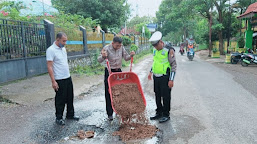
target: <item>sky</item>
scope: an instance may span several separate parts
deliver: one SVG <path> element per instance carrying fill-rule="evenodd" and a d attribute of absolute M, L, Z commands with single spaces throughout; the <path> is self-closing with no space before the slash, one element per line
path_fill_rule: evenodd
<path fill-rule="evenodd" d="M 138 4 L 138 14 L 140 17 L 145 16 L 150 16 L 155 17 L 155 14 L 159 7 L 159 4 L 160 6 L 162 0 L 128 0 L 128 2 L 131 6 L 131 18 L 135 16 L 136 16 L 137 10 L 136 12 L 137 7 L 136 7 Z M 37 0 L 39 1 L 43 1 L 45 4 L 50 5 L 51 5 L 51 0 Z"/>
<path fill-rule="evenodd" d="M 156 17 L 155 16 L 156 11 L 158 11 L 160 5 L 162 0 L 128 0 L 128 2 L 131 6 L 131 17 L 137 16 L 136 15 L 137 13 L 139 17 L 146 16 Z M 138 4 L 138 9 L 137 7 Z"/>

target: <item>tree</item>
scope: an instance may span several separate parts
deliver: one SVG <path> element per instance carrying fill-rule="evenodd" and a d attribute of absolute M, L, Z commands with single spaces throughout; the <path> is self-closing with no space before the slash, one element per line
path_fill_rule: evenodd
<path fill-rule="evenodd" d="M 240 15 L 244 13 L 250 4 L 251 4 L 257 1 L 257 0 L 237 0 L 235 4 L 232 5 L 233 11 L 236 11 L 234 12 L 238 11 L 240 14 Z M 242 25 L 242 21 L 240 18 L 240 28 L 241 30 Z M 242 33 L 240 30 L 240 35 L 240 37 Z"/>
<path fill-rule="evenodd" d="M 145 16 L 141 17 L 138 16 L 134 17 L 128 22 L 127 27 L 132 28 L 134 28 L 137 24 L 144 23 L 146 24 L 153 23 L 155 19 L 152 17 Z"/>
<path fill-rule="evenodd" d="M 223 46 L 223 29 L 224 31 L 223 22 L 223 15 L 226 9 L 227 4 L 226 6 L 226 4 L 227 0 L 215 0 L 214 3 L 215 7 L 216 6 L 218 13 L 219 16 L 218 17 L 219 24 L 217 25 L 218 29 L 219 41 L 219 48 L 220 54 L 224 55 Z"/>
<path fill-rule="evenodd" d="M 151 33 L 148 28 L 147 28 L 145 23 L 139 23 L 141 24 L 137 24 L 136 26 L 136 30 L 138 33 L 139 31 L 141 35 L 142 34 L 142 30 L 144 26 L 145 32 L 145 37 L 150 38 L 151 34 Z"/>
<path fill-rule="evenodd" d="M 212 44 L 212 22 L 213 24 L 212 19 L 213 21 L 212 14 L 213 4 L 213 0 L 195 0 L 194 2 L 195 8 L 200 15 L 208 20 L 209 26 L 209 38 L 208 43 L 209 41 L 209 56 L 211 56 Z"/>
<path fill-rule="evenodd" d="M 257 0 L 237 0 L 235 4 L 234 3 L 232 7 L 235 9 L 239 9 L 240 15 L 244 13 L 249 5 L 255 2 L 257 2 Z"/>
<path fill-rule="evenodd" d="M 86 18 L 92 17 L 94 19 L 98 19 L 100 22 L 101 26 L 103 30 L 107 31 L 107 28 L 115 27 L 119 27 L 128 17 L 130 13 L 129 6 L 126 1 L 127 0 L 108 0 L 108 2 L 105 0 L 56 0 L 52 0 L 53 5 L 58 9 L 67 13 L 82 15 L 85 19 Z"/>
<path fill-rule="evenodd" d="M 189 33 L 192 33 L 192 29 L 189 27 L 193 27 L 195 23 L 193 22 L 194 12 L 195 14 L 192 4 L 191 6 L 192 1 L 188 0 L 181 1 L 179 0 L 163 0 L 159 8 L 159 10 L 156 14 L 158 21 L 158 22 L 161 27 L 162 28 L 159 28 L 163 33 L 165 35 L 171 32 L 183 31 L 183 34 L 180 36 L 184 35 L 184 41 L 188 36 L 189 38 Z"/>

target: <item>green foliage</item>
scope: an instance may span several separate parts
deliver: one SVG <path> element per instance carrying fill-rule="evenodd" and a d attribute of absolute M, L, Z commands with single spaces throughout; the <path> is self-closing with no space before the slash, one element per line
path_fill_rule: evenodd
<path fill-rule="evenodd" d="M 142 30 L 144 26 L 145 31 L 145 35 L 148 39 L 149 37 L 150 39 L 151 33 L 147 27 L 146 28 L 146 23 L 139 23 L 141 24 L 137 24 L 136 27 L 136 31 L 140 33 L 141 34 L 142 34 Z"/>
<path fill-rule="evenodd" d="M 99 53 L 99 49 L 97 49 L 95 53 L 91 54 L 90 53 L 90 58 L 91 64 L 89 65 L 85 65 L 83 66 L 79 65 L 70 72 L 74 73 L 81 74 L 91 75 L 98 74 L 102 74 L 104 70 L 104 66 L 101 65 L 97 60 L 98 57 L 100 52 Z"/>
<path fill-rule="evenodd" d="M 208 20 L 206 19 L 202 19 L 201 17 L 197 17 L 197 19 L 195 20 L 197 20 L 195 29 L 194 30 L 194 37 L 196 42 L 202 44 L 206 42 L 206 35 L 208 35 Z M 208 39 L 208 36 L 207 37 Z"/>
<path fill-rule="evenodd" d="M 252 1 L 250 0 L 237 0 L 236 3 L 231 2 L 231 5 L 229 5 L 228 0 L 192 0 L 194 1 L 186 0 L 181 1 L 177 0 L 163 0 L 156 14 L 158 20 L 159 28 L 158 28 L 163 34 L 165 40 L 172 41 L 182 41 L 183 35 L 185 39 L 186 38 L 190 37 L 191 34 L 197 43 L 209 43 L 209 21 L 212 16 L 212 28 L 211 26 L 212 33 L 212 37 L 211 41 L 218 40 L 220 35 L 217 35 L 222 32 L 221 37 L 224 39 L 230 37 L 230 38 L 235 37 L 241 27 L 240 21 L 236 18 L 240 13 L 244 12 L 247 7 L 252 3 L 256 2 L 257 0 Z M 232 9 L 230 12 L 230 8 Z"/>
<path fill-rule="evenodd" d="M 206 44 L 199 44 L 199 48 L 197 49 L 201 50 L 205 50 L 209 48 L 208 47 Z"/>
<path fill-rule="evenodd" d="M 181 33 L 178 31 L 174 32 L 170 32 L 165 36 L 163 38 L 164 41 L 169 41 L 173 43 L 179 43 L 182 39 L 182 33 Z"/>
<path fill-rule="evenodd" d="M 236 0 L 236 2 L 233 6 L 233 10 L 239 13 L 239 14 L 243 14 L 246 10 L 249 5 L 255 2 L 257 2 L 257 0 Z"/>
<path fill-rule="evenodd" d="M 110 32 L 115 32 L 117 35 L 120 31 L 120 28 L 118 27 L 111 27 L 113 28 L 109 28 Z"/>
<path fill-rule="evenodd" d="M 0 2 L 0 7 L 5 13 L 9 13 L 8 14 L 4 16 L 1 12 L 0 14 L 0 18 L 10 19 L 15 20 L 25 21 L 37 23 L 42 23 L 43 19 L 47 19 L 54 23 L 57 26 L 61 27 L 65 29 L 74 29 L 74 28 L 78 29 L 78 26 L 81 25 L 85 27 L 87 29 L 91 29 L 91 28 L 99 23 L 99 20 L 97 19 L 94 20 L 90 17 L 85 17 L 85 18 L 82 16 L 77 14 L 73 14 L 67 13 L 67 14 L 62 11 L 61 11 L 53 16 L 46 16 L 42 17 L 38 16 L 21 16 L 19 10 L 23 9 L 24 8 L 21 2 L 17 2 L 11 1 L 13 2 Z"/>
<path fill-rule="evenodd" d="M 91 17 L 84 18 L 83 16 L 76 14 L 66 14 L 62 12 L 60 12 L 57 16 L 49 17 L 46 18 L 50 20 L 50 21 L 54 23 L 58 26 L 66 29 L 70 29 L 79 28 L 77 27 L 81 25 L 83 26 L 87 29 L 91 29 L 94 26 L 100 21 L 96 20 L 98 19 L 94 20 L 93 21 Z"/>
<path fill-rule="evenodd" d="M 122 36 L 122 44 L 125 46 L 127 46 L 131 44 L 131 39 L 127 36 Z"/>
<path fill-rule="evenodd" d="M 103 74 L 104 70 L 104 66 L 98 65 L 93 67 L 88 65 L 84 66 L 78 66 L 72 71 L 70 72 L 72 73 L 81 74 L 92 75 L 99 74 Z"/>
<path fill-rule="evenodd" d="M 244 48 L 245 44 L 245 41 L 243 36 L 239 37 L 237 41 L 238 43 L 238 47 L 240 48 Z"/>
<path fill-rule="evenodd" d="M 144 59 L 145 55 L 146 57 L 147 55 L 152 53 L 152 49 L 151 48 L 143 51 L 142 51 L 139 53 L 135 55 L 134 55 L 133 59 L 134 57 L 133 62 L 133 63 L 137 63 L 141 60 Z M 127 61 L 123 60 L 122 63 L 123 68 L 125 66 L 129 66 L 130 65 L 130 61 Z"/>
<path fill-rule="evenodd" d="M 1 96 L 0 97 L 0 103 L 5 103 L 14 104 L 14 102 L 12 102 L 12 101 Z"/>
<path fill-rule="evenodd" d="M 135 17 L 134 17 L 128 22 L 127 27 L 132 28 L 133 28 L 138 24 L 145 23 L 146 24 L 153 23 L 157 21 L 156 18 L 152 17 L 145 16 L 141 17 L 137 16 Z"/>
<path fill-rule="evenodd" d="M 159 26 L 163 26 L 158 29 L 163 33 L 164 36 L 170 33 L 170 32 L 174 34 L 179 34 L 178 37 L 182 38 L 183 35 L 187 35 L 186 36 L 185 38 L 192 34 L 195 23 L 195 21 L 194 21 L 196 13 L 192 5 L 193 1 L 185 1 L 167 0 L 163 0 L 159 8 L 159 10 L 156 14 L 158 21 Z"/>
<path fill-rule="evenodd" d="M 217 23 L 219 24 L 212 25 L 212 29 L 218 31 L 223 30 L 221 29 L 225 29 L 224 28 L 223 24 Z"/>
<path fill-rule="evenodd" d="M 136 52 L 138 50 L 138 46 L 134 44 L 132 44 L 130 48 L 130 51 L 132 51 Z"/>
<path fill-rule="evenodd" d="M 129 6 L 126 1 L 127 0 L 108 0 L 108 2 L 105 0 L 82 0 L 84 1 L 78 0 L 52 0 L 53 5 L 59 10 L 62 11 L 67 14 L 77 14 L 82 16 L 85 18 L 91 17 L 94 19 L 98 19 L 100 22 L 102 28 L 107 32 L 107 28 L 120 26 L 129 16 L 130 13 Z"/>
<path fill-rule="evenodd" d="M 214 48 L 212 49 L 213 53 L 214 53 L 218 52 L 218 48 Z"/>

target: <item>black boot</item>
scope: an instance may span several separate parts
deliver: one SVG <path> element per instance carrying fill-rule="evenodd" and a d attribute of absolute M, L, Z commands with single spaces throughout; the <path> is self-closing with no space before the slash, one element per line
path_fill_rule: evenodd
<path fill-rule="evenodd" d="M 171 118 L 168 116 L 163 116 L 163 117 L 159 119 L 159 123 L 163 123 L 169 120 Z"/>
<path fill-rule="evenodd" d="M 150 120 L 154 120 L 158 119 L 162 117 L 162 114 L 156 114 L 155 116 L 151 117 L 150 116 Z"/>

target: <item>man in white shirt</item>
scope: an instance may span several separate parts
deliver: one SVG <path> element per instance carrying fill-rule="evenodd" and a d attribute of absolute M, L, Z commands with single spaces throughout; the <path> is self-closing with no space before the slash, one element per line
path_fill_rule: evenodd
<path fill-rule="evenodd" d="M 67 57 L 67 53 L 65 47 L 67 39 L 67 35 L 63 32 L 59 32 L 56 37 L 56 41 L 47 49 L 46 54 L 48 72 L 52 82 L 52 86 L 56 93 L 55 99 L 56 117 L 56 123 L 59 125 L 65 125 L 65 123 L 63 119 L 63 114 L 65 106 L 66 103 L 67 105 L 67 110 L 66 119 L 79 120 L 79 117 L 74 116 L 74 112 L 73 99 L 74 99 L 73 86 L 69 70 L 68 60 Z"/>

